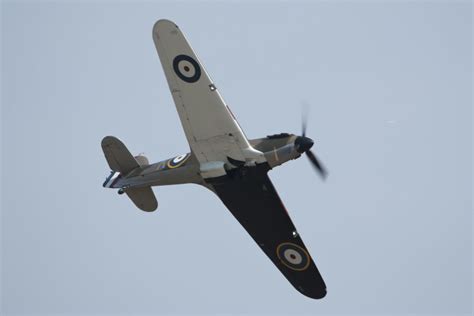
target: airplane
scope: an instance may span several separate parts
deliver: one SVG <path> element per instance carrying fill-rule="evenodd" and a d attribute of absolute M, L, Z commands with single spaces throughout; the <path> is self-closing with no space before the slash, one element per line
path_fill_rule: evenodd
<path fill-rule="evenodd" d="M 215 85 L 178 26 L 171 21 L 163 19 L 156 22 L 153 28 L 152 36 L 184 131 L 191 151 L 150 165 L 145 155 L 133 156 L 118 138 L 111 136 L 104 137 L 101 144 L 107 162 L 111 170 L 102 187 L 117 189 L 119 194 L 126 194 L 139 209 L 148 212 L 156 211 L 158 203 L 151 186 L 159 186 L 192 183 L 201 185 L 215 193 L 273 263 L 296 289 L 307 297 L 319 299 L 326 295 L 326 285 L 267 174 L 272 169 L 306 154 L 309 160 L 324 179 L 328 173 L 310 149 L 314 143 L 306 134 L 306 120 L 303 120 L 301 137 L 287 132 L 256 139 L 248 139 Z"/>

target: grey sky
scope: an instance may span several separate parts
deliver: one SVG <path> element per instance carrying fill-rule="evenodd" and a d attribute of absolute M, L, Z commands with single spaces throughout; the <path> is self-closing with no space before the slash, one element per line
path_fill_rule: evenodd
<path fill-rule="evenodd" d="M 2 2 L 2 183 L 1 312 L 9 314 L 283 314 L 469 314 L 472 310 L 472 93 L 472 2 L 256 2 L 178 2 L 69 2 Z M 133 153 L 145 152 L 151 161 L 158 161 L 189 150 L 150 34 L 153 25 L 160 18 L 172 19 L 181 27 L 250 139 L 280 132 L 300 133 L 301 102 L 312 104 L 308 134 L 317 141 L 314 148 L 331 173 L 323 184 L 303 157 L 269 173 L 327 284 L 328 296 L 320 301 L 310 300 L 293 289 L 216 197 L 200 186 L 190 185 L 154 188 L 160 205 L 158 211 L 149 215 L 136 209 L 126 197 L 100 187 L 109 171 L 99 145 L 103 135 L 119 136 Z"/>

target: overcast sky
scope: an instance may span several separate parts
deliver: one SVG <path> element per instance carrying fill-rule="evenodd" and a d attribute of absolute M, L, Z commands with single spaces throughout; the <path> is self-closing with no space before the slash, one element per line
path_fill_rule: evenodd
<path fill-rule="evenodd" d="M 304 315 L 367 314 L 470 314 L 472 307 L 472 3 L 468 1 L 336 2 L 130 2 L 124 1 L 44 2 L 2 2 L 2 143 L 1 310 L 5 315 L 62 313 L 72 315 L 125 314 L 182 315 L 189 314 Z M 321 301 L 311 300 L 295 291 L 214 194 L 199 186 L 189 185 L 154 188 L 160 207 L 150 215 L 135 208 L 126 196 L 100 186 L 109 170 L 99 144 L 105 135 L 118 136 L 135 155 L 143 151 L 153 162 L 189 151 L 150 33 L 155 20 L 169 18 L 180 26 L 250 139 L 281 132 L 300 133 L 301 103 L 311 104 L 308 135 L 317 141 L 314 149 L 329 170 L 329 179 L 323 183 L 304 157 L 271 171 L 270 176 L 326 282 L 329 294 Z"/>

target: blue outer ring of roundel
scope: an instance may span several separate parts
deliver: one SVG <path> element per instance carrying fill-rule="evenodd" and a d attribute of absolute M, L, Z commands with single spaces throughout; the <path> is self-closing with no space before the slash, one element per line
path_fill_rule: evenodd
<path fill-rule="evenodd" d="M 178 77 L 182 80 L 189 83 L 193 83 L 199 80 L 199 79 L 201 75 L 201 70 L 199 64 L 191 57 L 187 55 L 179 55 L 174 58 L 173 63 L 173 68 Z M 179 62 L 183 61 L 183 60 L 187 61 L 192 64 L 195 70 L 195 74 L 191 77 L 188 77 L 184 75 L 180 72 L 179 66 Z"/>

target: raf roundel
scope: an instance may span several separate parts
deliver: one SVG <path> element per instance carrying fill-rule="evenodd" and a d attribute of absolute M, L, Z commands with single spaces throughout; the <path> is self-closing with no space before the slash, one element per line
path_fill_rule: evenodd
<path fill-rule="evenodd" d="M 190 154 L 183 154 L 169 160 L 167 163 L 167 167 L 172 169 L 175 168 L 179 167 L 184 164 L 184 162 L 188 159 L 189 155 Z"/>
<path fill-rule="evenodd" d="M 174 58 L 173 63 L 173 68 L 177 76 L 182 80 L 189 83 L 193 83 L 199 80 L 201 75 L 201 69 L 197 61 L 191 57 L 187 55 L 179 55 Z"/>
<path fill-rule="evenodd" d="M 302 271 L 308 268 L 310 263 L 310 259 L 309 255 L 305 249 L 293 243 L 286 242 L 280 244 L 277 248 L 276 252 L 278 257 L 283 264 L 289 268 L 296 271 Z"/>

